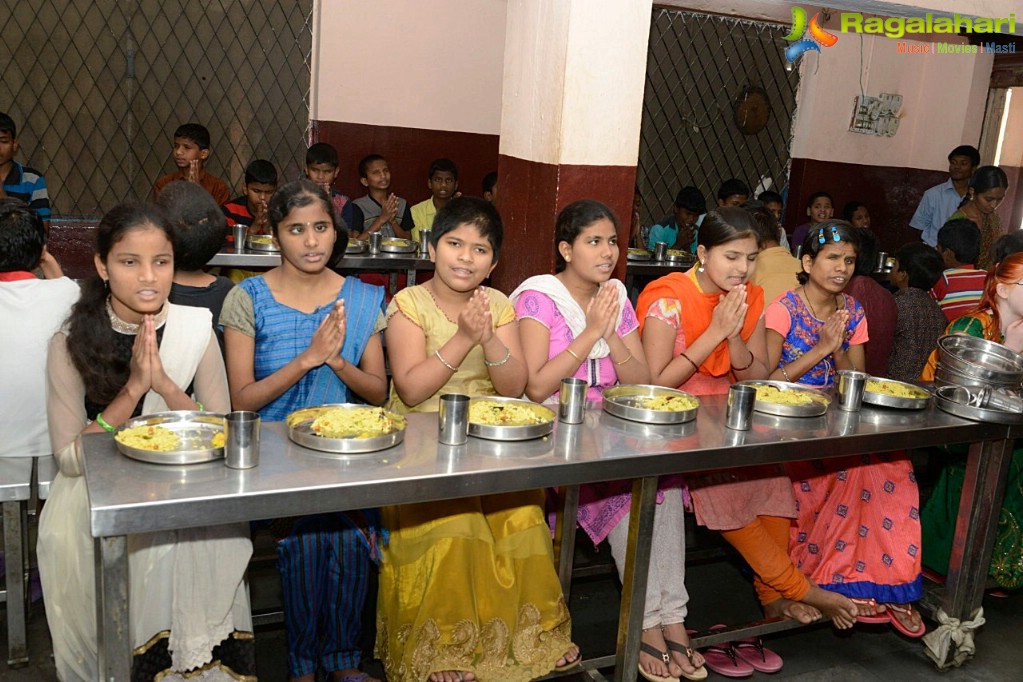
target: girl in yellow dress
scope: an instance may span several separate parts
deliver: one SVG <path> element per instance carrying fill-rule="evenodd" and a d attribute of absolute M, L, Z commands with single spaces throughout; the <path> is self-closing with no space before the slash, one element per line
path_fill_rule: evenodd
<path fill-rule="evenodd" d="M 391 535 L 381 563 L 377 648 L 391 682 L 452 682 L 456 680 L 523 682 L 579 663 L 579 652 L 570 639 L 570 618 L 555 570 L 549 530 L 543 514 L 543 490 L 537 490 L 383 508 L 383 520 Z M 503 236 L 501 219 L 490 203 L 472 197 L 453 200 L 436 215 L 428 251 L 436 273 L 426 284 L 399 291 L 388 308 L 386 338 L 392 372 L 391 409 L 400 412 L 436 412 L 441 394 L 522 396 L 527 377 L 513 307 L 501 292 L 480 286 L 495 267 Z"/>

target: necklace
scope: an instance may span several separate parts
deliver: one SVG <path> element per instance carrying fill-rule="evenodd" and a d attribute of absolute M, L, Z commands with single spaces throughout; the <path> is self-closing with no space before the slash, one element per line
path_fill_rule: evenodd
<path fill-rule="evenodd" d="M 137 335 L 141 324 L 132 323 L 125 321 L 118 316 L 112 307 L 109 295 L 105 305 L 111 325 L 115 332 L 126 335 Z M 169 311 L 169 307 L 166 303 L 154 317 L 155 329 L 161 328 L 166 321 Z"/>
<path fill-rule="evenodd" d="M 806 302 L 809 309 L 813 317 L 821 321 L 825 321 L 820 317 L 818 316 L 811 302 L 809 297 L 804 287 L 803 292 L 803 297 Z M 836 294 L 836 312 L 838 308 L 838 300 Z"/>

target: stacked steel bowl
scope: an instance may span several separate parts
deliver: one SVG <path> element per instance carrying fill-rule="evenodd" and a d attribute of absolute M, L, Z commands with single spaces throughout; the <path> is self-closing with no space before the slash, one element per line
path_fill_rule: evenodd
<path fill-rule="evenodd" d="M 938 360 L 935 372 L 935 384 L 940 387 L 949 385 L 976 388 L 989 387 L 993 389 L 1003 388 L 1015 392 L 1023 388 L 1023 357 L 1006 346 L 980 338 L 961 334 L 943 335 L 938 341 Z"/>

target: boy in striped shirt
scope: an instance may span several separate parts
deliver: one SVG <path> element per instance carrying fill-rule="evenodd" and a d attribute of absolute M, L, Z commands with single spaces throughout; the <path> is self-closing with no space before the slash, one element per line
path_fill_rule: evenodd
<path fill-rule="evenodd" d="M 937 233 L 937 249 L 943 258 L 946 268 L 929 293 L 938 303 L 946 317 L 950 322 L 963 315 L 976 309 L 985 288 L 987 272 L 976 268 L 980 247 L 980 231 L 974 222 L 968 219 L 948 220 Z"/>
<path fill-rule="evenodd" d="M 16 124 L 8 114 L 0 112 L 0 199 L 7 197 L 21 200 L 26 204 L 44 221 L 48 221 L 51 213 L 47 187 L 43 175 L 38 171 L 13 160 L 19 149 Z"/>

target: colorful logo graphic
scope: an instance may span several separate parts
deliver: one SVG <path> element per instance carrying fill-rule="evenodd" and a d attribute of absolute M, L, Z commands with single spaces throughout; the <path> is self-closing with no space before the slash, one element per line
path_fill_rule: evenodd
<path fill-rule="evenodd" d="M 785 49 L 785 55 L 788 62 L 793 63 L 806 52 L 812 50 L 820 52 L 822 47 L 831 47 L 838 41 L 838 37 L 822 28 L 819 23 L 819 14 L 815 14 L 811 20 L 807 23 L 807 13 L 802 7 L 792 7 L 792 26 L 789 34 L 783 38 L 792 43 Z"/>

